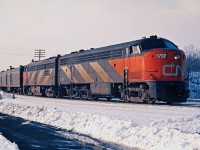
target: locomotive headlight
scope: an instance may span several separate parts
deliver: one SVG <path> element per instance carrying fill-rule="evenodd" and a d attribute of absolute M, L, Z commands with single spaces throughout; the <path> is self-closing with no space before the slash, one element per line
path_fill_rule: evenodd
<path fill-rule="evenodd" d="M 175 61 L 176 60 L 179 60 L 181 58 L 180 54 L 176 53 L 174 56 Z"/>

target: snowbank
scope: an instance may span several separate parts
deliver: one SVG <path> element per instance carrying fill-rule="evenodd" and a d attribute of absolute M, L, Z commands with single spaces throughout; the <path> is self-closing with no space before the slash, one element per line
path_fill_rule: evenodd
<path fill-rule="evenodd" d="M 143 149 L 177 149 L 185 150 L 194 149 L 200 149 L 200 115 L 191 116 L 186 118 L 178 119 L 171 119 L 160 121 L 154 122 L 150 124 L 140 125 L 131 120 L 127 121 L 123 120 L 92 113 L 78 112 L 71 112 L 55 108 L 51 108 L 39 106 L 29 106 L 25 104 L 16 104 L 8 102 L 0 102 L 0 112 L 11 115 L 42 123 L 62 128 L 76 132 L 82 134 L 88 135 L 92 137 L 106 141 L 111 142 L 133 148 L 135 147 Z"/>
<path fill-rule="evenodd" d="M 1 132 L 0 134 L 0 150 L 19 150 L 17 145 L 14 143 L 12 143 L 6 139 L 6 138 L 1 135 Z"/>
<path fill-rule="evenodd" d="M 12 95 L 8 93 L 6 93 L 2 91 L 0 91 L 1 98 L 4 99 L 12 99 Z"/>

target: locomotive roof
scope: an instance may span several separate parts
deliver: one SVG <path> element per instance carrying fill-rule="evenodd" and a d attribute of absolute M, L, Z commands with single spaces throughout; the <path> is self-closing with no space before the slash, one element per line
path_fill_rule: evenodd
<path fill-rule="evenodd" d="M 143 38 L 141 39 L 128 42 L 117 44 L 112 45 L 98 48 L 92 48 L 88 50 L 82 50 L 71 52 L 70 54 L 66 54 L 60 57 L 60 59 L 65 58 L 71 58 L 71 57 L 84 55 L 91 54 L 95 53 L 108 51 L 117 50 L 132 46 L 132 45 L 141 44 L 144 42 L 151 40 L 161 39 L 163 40 L 167 40 L 163 38 L 159 38 L 156 36 L 151 36 L 148 38 Z M 27 66 L 32 66 L 37 65 L 50 63 L 54 61 L 58 57 L 54 56 L 56 57 L 51 57 L 47 59 L 39 61 L 29 63 Z"/>
<path fill-rule="evenodd" d="M 19 71 L 21 67 L 22 67 L 24 66 L 20 66 L 16 68 L 12 68 L 4 71 L 4 69 L 1 73 L 5 74 L 3 73 L 9 73 Z"/>
<path fill-rule="evenodd" d="M 56 56 L 52 57 L 42 60 L 33 62 L 32 62 L 26 65 L 29 66 L 33 66 L 42 64 L 46 64 L 49 63 L 54 62 L 57 57 Z"/>
<path fill-rule="evenodd" d="M 143 43 L 144 42 L 150 40 L 161 39 L 165 39 L 163 38 L 157 38 L 157 36 L 152 36 L 149 38 L 145 38 L 133 41 L 122 43 L 108 46 L 97 48 L 92 48 L 88 50 L 85 50 L 75 51 L 69 54 L 64 55 L 60 58 L 62 59 L 63 58 L 72 57 L 77 55 L 81 56 L 79 55 L 91 54 L 99 52 L 102 52 L 111 50 L 115 50 L 120 49 L 134 45 Z"/>

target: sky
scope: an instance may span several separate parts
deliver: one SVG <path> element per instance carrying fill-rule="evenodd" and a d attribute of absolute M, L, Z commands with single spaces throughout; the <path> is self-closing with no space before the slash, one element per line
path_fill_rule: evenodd
<path fill-rule="evenodd" d="M 117 0 L 0 0 L 0 71 L 8 69 L 11 66 L 16 67 L 30 63 L 32 59 L 36 60 L 39 58 L 34 58 L 34 53 L 35 49 L 45 49 L 46 53 L 46 58 L 59 54 L 64 55 L 76 50 L 95 48 L 126 42 L 139 39 L 143 37 L 148 37 L 152 35 L 157 35 L 169 39 L 182 49 L 187 45 L 194 44 L 195 47 L 200 48 L 200 0 Z"/>

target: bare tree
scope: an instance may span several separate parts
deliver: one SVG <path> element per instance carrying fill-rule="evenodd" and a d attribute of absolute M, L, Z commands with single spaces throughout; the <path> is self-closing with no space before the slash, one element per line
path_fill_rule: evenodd
<path fill-rule="evenodd" d="M 194 71 L 200 71 L 200 50 L 199 48 L 195 48 L 195 47 L 192 43 L 191 45 L 185 46 L 184 49 L 186 56 L 186 66 L 187 70 Z"/>
<path fill-rule="evenodd" d="M 186 64 L 187 76 L 189 80 L 190 93 L 190 97 L 195 98 L 200 98 L 200 50 L 199 48 L 195 48 L 195 47 L 192 43 L 191 45 L 185 46 L 184 49 L 186 56 Z"/>

